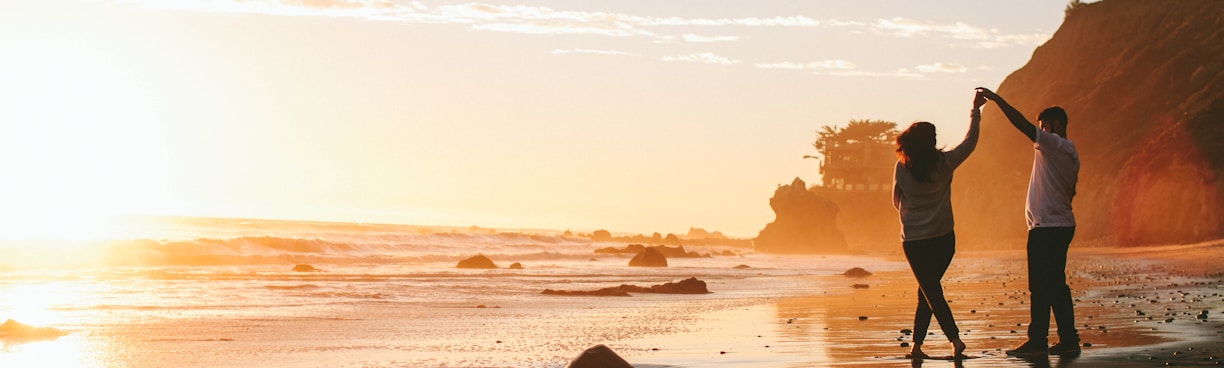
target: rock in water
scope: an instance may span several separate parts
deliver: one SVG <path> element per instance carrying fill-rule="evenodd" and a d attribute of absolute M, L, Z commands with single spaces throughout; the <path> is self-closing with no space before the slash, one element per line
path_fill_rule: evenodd
<path fill-rule="evenodd" d="M 660 285 L 655 285 L 651 287 L 649 292 L 655 293 L 676 294 L 706 294 L 710 293 L 705 282 L 694 277 L 675 283 L 671 283 L 671 282 Z"/>
<path fill-rule="evenodd" d="M 609 296 L 630 297 L 631 295 L 621 287 L 612 287 L 610 288 L 605 288 L 593 291 L 570 291 L 546 289 L 541 294 L 548 295 L 571 296 Z"/>
<path fill-rule="evenodd" d="M 457 268 L 493 269 L 498 268 L 489 258 L 481 254 L 482 255 L 477 255 L 461 261 L 457 264 Z"/>
<path fill-rule="evenodd" d="M 567 368 L 632 368 L 634 367 L 605 345 L 600 344 L 590 348 L 584 351 L 567 365 Z"/>
<path fill-rule="evenodd" d="M 11 319 L 7 319 L 0 327 L 0 342 L 6 339 L 27 340 L 53 340 L 68 334 L 65 332 L 56 328 L 32 326 Z"/>
<path fill-rule="evenodd" d="M 515 262 L 509 266 L 509 269 L 522 269 L 524 268 L 522 264 L 518 262 Z"/>
<path fill-rule="evenodd" d="M 629 262 L 629 266 L 642 267 L 667 267 L 668 265 L 667 258 L 658 250 L 654 248 L 646 248 L 640 253 L 634 256 Z"/>
<path fill-rule="evenodd" d="M 294 266 L 293 271 L 300 272 L 316 272 L 321 271 L 311 265 L 305 264 L 299 264 Z"/>
<path fill-rule="evenodd" d="M 856 267 L 848 270 L 842 274 L 849 277 L 864 277 L 871 276 L 872 273 L 862 268 Z"/>
<path fill-rule="evenodd" d="M 600 254 L 635 254 L 639 253 L 647 247 L 641 244 L 628 244 L 625 248 L 621 248 L 607 247 L 598 249 L 593 252 Z"/>

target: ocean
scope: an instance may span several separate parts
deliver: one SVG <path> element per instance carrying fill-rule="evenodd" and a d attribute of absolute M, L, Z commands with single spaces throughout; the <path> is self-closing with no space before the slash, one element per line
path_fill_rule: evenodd
<path fill-rule="evenodd" d="M 0 367 L 486 367 L 559 367 L 587 347 L 601 343 L 633 349 L 632 340 L 693 333 L 704 315 L 740 310 L 750 314 L 754 307 L 779 298 L 844 289 L 842 271 L 855 266 L 875 271 L 905 270 L 905 263 L 863 256 L 783 256 L 755 253 L 749 248 L 719 245 L 686 246 L 686 250 L 711 256 L 669 259 L 669 268 L 628 267 L 629 254 L 597 254 L 597 248 L 625 248 L 627 241 L 601 241 L 560 231 L 208 218 L 160 217 L 129 221 L 120 235 L 88 240 L 0 240 L 0 316 L 21 324 L 0 332 Z M 540 294 L 544 289 L 585 291 L 630 284 L 646 287 L 695 277 L 707 283 L 710 295 L 636 294 L 630 297 L 557 296 Z M 459 269 L 456 262 L 478 254 L 493 259 L 497 269 Z M 297 265 L 310 265 L 315 271 L 294 271 Z M 523 269 L 507 268 L 519 262 Z"/>

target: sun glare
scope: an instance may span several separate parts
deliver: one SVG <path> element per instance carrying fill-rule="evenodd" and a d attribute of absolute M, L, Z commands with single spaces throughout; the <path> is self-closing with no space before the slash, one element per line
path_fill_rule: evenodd
<path fill-rule="evenodd" d="M 117 214 L 158 212 L 176 204 L 167 175 L 172 163 L 166 148 L 157 93 L 135 68 L 139 65 L 123 52 L 62 35 L 60 31 L 40 29 L 32 22 L 30 31 L 0 40 L 0 45 L 8 56 L 0 62 L 0 102 L 0 166 L 0 204 L 0 239 L 92 240 L 107 236 L 112 228 L 110 218 Z"/>
<path fill-rule="evenodd" d="M 6 213 L 0 216 L 0 239 L 9 240 L 35 240 L 44 241 L 48 240 L 81 241 L 110 239 L 118 235 L 119 229 L 118 224 L 112 216 L 97 214 L 65 213 L 54 214 L 42 213 Z"/>
<path fill-rule="evenodd" d="M 0 366 L 39 367 L 92 367 L 98 365 L 96 357 L 91 356 L 94 350 L 87 339 L 70 331 L 52 327 L 74 323 L 62 307 L 82 304 L 97 291 L 87 290 L 90 285 L 82 284 L 47 283 L 12 285 L 8 287 L 0 287 L 0 295 L 5 296 L 0 306 L 0 313 L 8 323 L 20 324 L 9 333 L 2 345 L 5 353 L 0 355 Z"/>

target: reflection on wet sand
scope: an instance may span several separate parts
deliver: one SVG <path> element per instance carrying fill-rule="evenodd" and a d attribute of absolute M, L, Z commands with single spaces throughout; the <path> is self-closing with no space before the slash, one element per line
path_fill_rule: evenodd
<path fill-rule="evenodd" d="M 5 338 L 0 344 L 0 366 L 6 367 L 91 368 L 109 367 L 105 359 L 101 357 L 101 349 L 85 337 L 69 335 L 57 338 L 31 339 L 15 339 Z"/>
<path fill-rule="evenodd" d="M 829 358 L 828 366 L 891 366 L 980 367 L 1025 365 L 1036 368 L 1053 367 L 1094 366 L 1106 361 L 1122 364 L 1139 360 L 1152 361 L 1143 350 L 1157 345 L 1183 343 L 1188 335 L 1205 327 L 1205 320 L 1195 321 L 1190 313 L 1219 307 L 1219 296 L 1213 301 L 1206 296 L 1210 290 L 1190 291 L 1195 284 L 1172 269 L 1112 256 L 1073 255 L 1068 267 L 1080 332 L 1086 346 L 1082 357 L 1047 356 L 1020 358 L 1005 356 L 1004 351 L 1025 342 L 1029 317 L 1027 286 L 1022 252 L 994 252 L 986 254 L 961 254 L 954 260 L 943 285 L 971 357 L 963 362 L 937 358 L 951 355 L 952 347 L 933 324 L 923 349 L 937 359 L 910 361 L 904 357 L 913 338 L 908 335 L 917 301 L 916 284 L 911 274 L 904 272 L 881 272 L 864 279 L 845 279 L 844 290 L 830 290 L 827 295 L 782 299 L 777 304 L 778 318 L 794 324 L 794 328 L 781 327 L 788 338 L 822 341 Z M 1210 287 L 1213 281 L 1197 281 L 1197 288 Z M 870 285 L 866 288 L 852 288 L 855 283 Z"/>

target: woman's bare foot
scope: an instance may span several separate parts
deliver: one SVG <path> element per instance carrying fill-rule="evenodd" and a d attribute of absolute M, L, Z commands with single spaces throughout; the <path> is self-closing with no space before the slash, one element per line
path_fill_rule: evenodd
<path fill-rule="evenodd" d="M 911 359 L 925 359 L 930 357 L 921 350 L 921 344 L 914 344 L 911 349 L 909 353 L 907 353 L 905 357 Z"/>
<path fill-rule="evenodd" d="M 951 341 L 954 349 L 954 357 L 965 357 L 964 352 L 967 348 L 965 343 L 961 339 L 956 339 Z"/>

